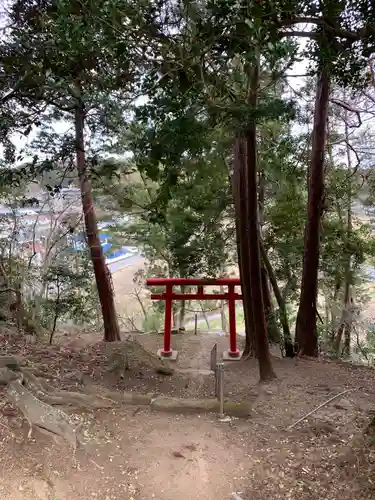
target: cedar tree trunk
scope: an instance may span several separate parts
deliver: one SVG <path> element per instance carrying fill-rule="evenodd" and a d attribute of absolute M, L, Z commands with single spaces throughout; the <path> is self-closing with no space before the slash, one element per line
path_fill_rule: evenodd
<path fill-rule="evenodd" d="M 246 133 L 247 186 L 248 190 L 247 195 L 248 208 L 250 216 L 248 220 L 249 233 L 249 239 L 247 243 L 249 247 L 250 260 L 249 265 L 250 274 L 248 278 L 251 289 L 253 320 L 256 344 L 256 352 L 259 364 L 260 380 L 263 381 L 274 379 L 276 376 L 272 366 L 269 348 L 262 290 L 262 285 L 260 261 L 259 238 L 258 206 L 257 187 L 257 162 L 256 139 L 256 126 L 254 120 L 249 124 Z M 256 89 L 258 78 L 254 79 L 254 88 Z"/>
<path fill-rule="evenodd" d="M 243 306 L 245 325 L 246 339 L 244 351 L 244 356 L 249 355 L 253 356 L 255 353 L 255 345 L 251 290 L 249 260 L 249 244 L 248 221 L 250 217 L 248 210 L 246 187 L 247 182 L 246 167 L 246 158 L 244 141 L 240 138 L 236 138 L 234 148 L 234 170 L 232 178 L 232 185 L 235 208 L 235 213 L 238 259 L 243 300 Z"/>
<path fill-rule="evenodd" d="M 84 106 L 80 104 L 76 106 L 75 115 L 76 153 L 78 175 L 79 179 L 87 239 L 94 270 L 99 299 L 101 306 L 104 328 L 104 340 L 109 342 L 120 340 L 120 333 L 117 318 L 114 300 L 114 296 L 110 272 L 106 265 L 98 231 L 96 215 L 94 209 L 91 185 L 88 175 L 85 157 L 84 142 Z"/>
<path fill-rule="evenodd" d="M 258 208 L 258 200 L 257 179 L 258 175 L 257 166 L 258 161 L 257 154 L 257 145 L 256 122 L 255 117 L 251 117 L 245 133 L 247 177 L 247 198 L 248 212 L 249 216 L 247 221 L 249 238 L 247 242 L 249 249 L 249 282 L 251 289 L 253 320 L 255 335 L 256 354 L 258 359 L 260 377 L 260 381 L 273 380 L 276 376 L 272 366 L 267 333 L 267 329 L 263 299 L 260 260 L 260 250 L 259 246 L 260 238 Z M 249 90 L 248 102 L 251 110 L 255 111 L 257 104 L 257 97 L 259 78 L 259 57 L 257 62 L 251 69 L 249 81 L 250 85 Z"/>
<path fill-rule="evenodd" d="M 326 142 L 326 131 L 330 84 L 329 73 L 322 67 L 318 78 L 316 94 L 310 170 L 308 181 L 308 209 L 304 240 L 304 253 L 300 300 L 296 324 L 296 333 L 295 337 L 298 354 L 312 356 L 318 356 L 318 340 L 316 323 L 319 256 L 320 230 L 324 190 L 324 154 Z"/>

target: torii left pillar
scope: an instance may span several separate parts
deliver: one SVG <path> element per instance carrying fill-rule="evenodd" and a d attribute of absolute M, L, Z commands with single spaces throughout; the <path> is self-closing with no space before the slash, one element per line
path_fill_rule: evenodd
<path fill-rule="evenodd" d="M 178 357 L 178 351 L 172 350 L 171 345 L 172 321 L 172 314 L 173 292 L 173 284 L 167 284 L 165 294 L 165 307 L 164 330 L 164 347 L 157 351 L 157 355 L 162 358 L 168 359 L 172 361 L 176 361 Z"/>

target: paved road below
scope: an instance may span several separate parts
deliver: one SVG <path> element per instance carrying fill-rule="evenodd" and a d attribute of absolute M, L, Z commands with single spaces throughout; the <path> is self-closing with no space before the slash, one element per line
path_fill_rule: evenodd
<path fill-rule="evenodd" d="M 129 257 L 108 264 L 109 270 L 113 273 L 120 270 L 125 267 L 133 265 L 141 259 L 141 255 L 140 254 L 136 254 Z"/>

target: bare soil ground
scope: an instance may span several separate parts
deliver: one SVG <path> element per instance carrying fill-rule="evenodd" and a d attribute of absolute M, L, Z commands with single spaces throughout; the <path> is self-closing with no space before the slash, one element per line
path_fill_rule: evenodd
<path fill-rule="evenodd" d="M 221 422 L 217 415 L 188 415 L 152 412 L 144 407 L 118 405 L 115 409 L 71 414 L 81 424 L 84 442 L 75 452 L 56 443 L 36 430 L 31 439 L 27 439 L 27 425 L 0 391 L 0 500 L 175 500 L 179 498 L 186 500 L 223 500 L 232 498 L 235 491 L 242 500 L 272 500 L 284 498 L 295 500 L 367 500 L 375 498 L 375 431 L 369 422 L 374 421 L 375 395 L 375 370 L 327 361 L 281 359 L 275 356 L 273 360 L 279 379 L 271 384 L 259 385 L 256 361 L 250 359 L 225 365 L 225 395 L 236 400 L 249 400 L 254 412 L 248 420 L 230 419 Z M 213 396 L 213 375 L 180 374 L 165 378 L 135 359 L 130 370 L 122 380 L 107 374 L 106 347 L 95 334 L 83 334 L 73 337 L 62 335 L 56 338 L 57 345 L 52 347 L 30 344 L 10 330 L 4 329 L 0 334 L 0 354 L 15 353 L 24 356 L 48 374 L 51 386 L 79 390 L 76 373 L 85 373 L 106 387 L 189 397 Z M 211 335 L 186 334 L 173 336 L 173 345 L 181 351 L 178 366 L 205 369 L 209 368 L 209 352 L 216 341 L 221 352 L 227 347 L 228 339 Z M 327 405 L 291 430 L 287 430 L 288 426 L 332 396 L 348 389 L 353 390 Z M 162 337 L 157 335 L 139 336 L 141 343 L 153 351 L 162 343 Z"/>

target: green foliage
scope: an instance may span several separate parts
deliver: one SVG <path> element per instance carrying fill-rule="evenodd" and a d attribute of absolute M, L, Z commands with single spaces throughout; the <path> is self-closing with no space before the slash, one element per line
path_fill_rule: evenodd
<path fill-rule="evenodd" d="M 155 17 L 155 10 L 151 3 L 142 2 L 138 5 L 126 0 L 112 0 L 72 2 L 66 0 L 39 2 L 35 0 L 14 1 L 9 11 L 9 25 L 0 44 L 0 98 L 2 105 L 0 109 L 0 139 L 4 147 L 4 169 L 2 173 L 3 182 L 11 184 L 19 182 L 21 178 L 33 179 L 59 167 L 62 171 L 51 185 L 60 187 L 66 172 L 74 168 L 75 142 L 70 131 L 60 135 L 53 130 L 55 123 L 61 121 L 72 121 L 77 103 L 83 103 L 85 110 L 85 120 L 90 132 L 93 155 L 88 154 L 88 167 L 95 166 L 95 151 L 114 147 L 112 136 L 130 108 L 130 101 L 134 96 L 145 63 L 144 50 L 148 50 L 150 57 L 156 40 L 148 38 L 148 29 L 155 37 L 159 29 Z M 32 130 L 36 135 L 29 148 L 16 158 L 12 135 L 15 131 L 27 137 Z M 35 155 L 33 162 L 15 170 L 12 164 L 21 161 L 24 153 Z M 141 27 L 148 25 L 144 32 Z"/>
<path fill-rule="evenodd" d="M 185 163 L 185 174 L 180 176 L 178 184 L 171 191 L 171 198 L 162 218 L 157 218 L 153 208 L 157 196 L 156 185 L 143 186 L 143 191 L 149 199 L 148 209 L 138 214 L 132 213 L 132 221 L 123 228 L 123 235 L 133 240 L 134 244 L 140 246 L 146 257 L 152 262 L 163 261 L 167 266 L 169 276 L 193 277 L 198 275 L 207 276 L 217 275 L 226 259 L 226 242 L 227 232 L 225 226 L 225 212 L 229 202 L 227 178 L 224 165 L 221 174 L 217 167 L 213 169 L 211 165 L 203 160 L 198 163 Z M 136 190 L 138 200 L 141 195 L 141 187 L 139 184 Z M 117 227 L 117 231 L 121 232 L 121 228 Z"/>
<path fill-rule="evenodd" d="M 153 309 L 148 313 L 147 317 L 143 319 L 142 327 L 143 331 L 148 332 L 159 332 L 161 329 L 163 325 L 163 314 L 157 310 Z"/>
<path fill-rule="evenodd" d="M 369 350 L 374 354 L 375 354 L 375 329 L 374 325 L 371 325 L 368 330 L 367 332 L 366 341 L 367 341 Z"/>
<path fill-rule="evenodd" d="M 87 325 L 98 326 L 98 317 L 99 305 L 97 293 L 93 287 L 94 277 L 93 271 L 87 253 L 73 253 L 69 248 L 59 254 L 58 261 L 52 264 L 47 270 L 42 279 L 46 286 L 46 294 L 41 303 L 41 314 L 40 318 L 43 326 L 51 329 L 55 328 L 57 324 L 65 323 L 73 320 L 75 325 Z"/>

